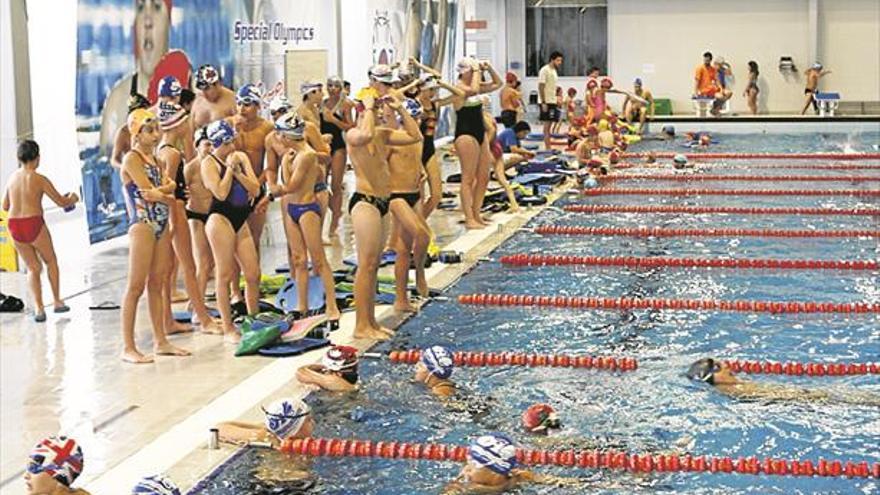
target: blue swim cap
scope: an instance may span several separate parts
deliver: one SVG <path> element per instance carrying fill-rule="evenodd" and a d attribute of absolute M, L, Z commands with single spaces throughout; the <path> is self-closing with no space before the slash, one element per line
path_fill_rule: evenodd
<path fill-rule="evenodd" d="M 224 144 L 232 141 L 235 137 L 235 130 L 229 123 L 224 120 L 219 120 L 211 123 L 207 126 L 207 136 L 215 148 L 217 148 Z"/>
<path fill-rule="evenodd" d="M 268 431 L 281 440 L 288 438 L 299 431 L 310 412 L 310 407 L 301 400 L 292 398 L 286 398 L 274 402 L 267 408 L 263 408 L 265 416 L 265 425 Z"/>
<path fill-rule="evenodd" d="M 262 93 L 258 87 L 252 84 L 247 84 L 238 89 L 236 96 L 236 103 L 243 105 L 260 105 L 262 102 Z"/>
<path fill-rule="evenodd" d="M 182 88 L 177 78 L 169 75 L 161 79 L 158 86 L 158 92 L 159 96 L 168 97 L 175 97 L 181 95 Z"/>
<path fill-rule="evenodd" d="M 422 115 L 423 109 L 420 103 L 416 100 L 412 98 L 403 98 L 402 104 L 406 111 L 415 119 L 419 119 Z"/>
<path fill-rule="evenodd" d="M 634 81 L 634 85 L 642 86 L 642 80 L 640 78 L 636 78 Z"/>
<path fill-rule="evenodd" d="M 661 132 L 664 134 L 671 135 L 675 135 L 675 130 L 674 126 L 669 125 L 667 126 L 662 127 Z"/>
<path fill-rule="evenodd" d="M 428 348 L 422 351 L 421 362 L 427 369 L 429 373 L 441 379 L 446 379 L 450 377 L 454 369 L 454 364 L 451 352 L 442 346 L 436 345 Z"/>
<path fill-rule="evenodd" d="M 132 490 L 132 495 L 137 495 L 141 494 L 148 495 L 180 495 L 181 493 L 179 489 L 173 481 L 163 475 L 154 475 L 143 478 Z"/>
<path fill-rule="evenodd" d="M 494 433 L 478 437 L 469 447 L 468 452 L 468 459 L 480 467 L 486 468 L 498 474 L 505 476 L 509 476 L 512 469 L 517 466 L 516 449 L 512 441 L 508 436 L 498 433 Z"/>
<path fill-rule="evenodd" d="M 275 123 L 275 130 L 285 136 L 294 139 L 303 139 L 306 125 L 305 121 L 301 119 L 295 111 L 289 111 L 278 118 Z"/>
<path fill-rule="evenodd" d="M 595 188 L 599 186 L 598 182 L 594 176 L 590 175 L 584 181 L 584 185 L 583 183 L 584 188 L 590 189 Z"/>

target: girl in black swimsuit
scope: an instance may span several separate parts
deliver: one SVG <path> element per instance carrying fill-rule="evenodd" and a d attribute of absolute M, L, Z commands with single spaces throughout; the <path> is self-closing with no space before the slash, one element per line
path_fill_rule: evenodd
<path fill-rule="evenodd" d="M 331 236 L 335 235 L 342 217 L 342 204 L 343 198 L 342 189 L 347 157 L 346 144 L 342 134 L 353 125 L 350 106 L 343 91 L 343 82 L 337 76 L 332 76 L 326 81 L 326 86 L 329 97 L 323 101 L 324 108 L 320 113 L 320 128 L 321 134 L 330 134 L 332 138 L 330 143 L 331 153 L 331 161 L 329 170 L 330 182 L 330 192 L 329 207 L 331 211 L 331 219 L 328 232 Z"/>
<path fill-rule="evenodd" d="M 175 321 L 171 311 L 171 301 L 176 284 L 178 269 L 182 272 L 185 286 L 193 311 L 192 323 L 200 325 L 203 332 L 212 333 L 219 333 L 219 326 L 208 313 L 204 300 L 203 291 L 199 290 L 197 275 L 185 205 L 188 195 L 184 171 L 185 163 L 183 153 L 170 143 L 183 142 L 183 134 L 189 135 L 190 130 L 189 119 L 184 110 L 176 104 L 162 103 L 160 107 L 159 121 L 162 138 L 159 148 L 158 155 L 166 165 L 165 176 L 175 177 L 174 200 L 170 205 L 170 222 L 173 248 L 176 262 L 163 284 L 163 311 L 166 327 L 172 331 L 182 331 L 190 329 Z"/>
<path fill-rule="evenodd" d="M 201 170 L 206 188 L 214 195 L 205 229 L 214 256 L 217 303 L 222 319 L 225 341 L 235 343 L 241 340 L 233 322 L 230 300 L 230 284 L 238 283 L 236 263 L 240 266 L 246 282 L 245 297 L 248 314 L 255 314 L 258 310 L 259 283 L 260 273 L 255 244 L 246 221 L 252 209 L 250 198 L 257 197 L 260 191 L 260 184 L 245 153 L 234 152 L 235 131 L 226 121 L 216 121 L 208 125 L 208 136 L 214 147 L 214 152 L 202 161 Z"/>

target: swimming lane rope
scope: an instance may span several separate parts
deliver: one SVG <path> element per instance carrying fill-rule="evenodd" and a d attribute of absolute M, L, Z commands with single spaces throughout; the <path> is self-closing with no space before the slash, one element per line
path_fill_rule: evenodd
<path fill-rule="evenodd" d="M 861 478 L 880 478 L 880 462 L 827 460 L 822 458 L 815 460 L 796 460 L 773 458 L 677 455 L 673 454 L 634 454 L 609 450 L 569 450 L 553 451 L 518 448 L 516 454 L 518 462 L 524 465 L 546 465 L 590 469 L 603 469 L 643 473 L 656 472 L 685 472 L 788 476 L 807 476 Z M 465 462 L 469 453 L 466 446 L 432 443 L 426 444 L 405 442 L 331 438 L 286 439 L 278 449 L 285 454 L 315 457 L 350 457 Z"/>
<path fill-rule="evenodd" d="M 762 374 L 822 376 L 836 376 L 880 374 L 880 363 L 812 363 L 790 362 L 786 363 L 763 361 L 718 360 L 735 372 L 755 374 Z"/>
<path fill-rule="evenodd" d="M 756 229 L 734 228 L 696 228 L 686 229 L 682 228 L 636 227 L 591 227 L 552 225 L 543 225 L 535 228 L 534 232 L 543 235 L 597 235 L 647 237 L 776 237 L 803 238 L 839 238 L 880 237 L 880 230 L 820 230 L 798 229 Z"/>
<path fill-rule="evenodd" d="M 572 356 L 561 354 L 543 354 L 504 352 L 479 352 L 457 351 L 453 353 L 453 362 L 458 366 L 482 367 L 487 366 L 516 366 L 539 367 L 563 367 L 606 370 L 611 371 L 635 371 L 638 366 L 636 359 L 627 357 L 593 356 Z M 416 349 L 392 351 L 387 355 L 390 362 L 398 364 L 417 364 L 421 358 L 421 351 Z M 379 357 L 374 354 L 366 357 Z"/>
<path fill-rule="evenodd" d="M 880 181 L 880 176 L 840 176 L 818 175 L 778 175 L 774 176 L 764 175 L 687 174 L 618 174 L 598 177 L 600 181 L 637 180 L 678 181 L 737 181 L 798 182 L 802 181 L 809 182 L 865 182 Z"/>
<path fill-rule="evenodd" d="M 746 207 L 715 206 L 675 205 L 567 205 L 563 209 L 570 212 L 589 213 L 679 213 L 693 214 L 718 213 L 760 215 L 816 215 L 839 216 L 871 216 L 880 215 L 880 208 L 836 208 L 814 207 Z"/>
<path fill-rule="evenodd" d="M 851 302 L 847 303 L 787 301 L 731 300 L 651 298 L 611 297 L 547 296 L 499 294 L 468 294 L 457 297 L 461 304 L 499 306 L 530 306 L 587 309 L 660 309 L 726 311 L 780 314 L 784 313 L 880 313 L 880 303 Z"/>
<path fill-rule="evenodd" d="M 807 170 L 880 170 L 880 165 L 831 164 L 751 164 L 745 165 L 722 163 L 706 163 L 699 166 L 704 167 L 731 169 L 747 169 L 751 170 L 766 169 Z M 652 163 L 631 163 L 619 163 L 613 166 L 614 169 L 646 168 L 655 169 L 672 169 L 672 166 L 668 164 Z"/>
<path fill-rule="evenodd" d="M 504 264 L 518 266 L 547 266 L 570 265 L 642 267 L 646 268 L 661 267 L 736 268 L 751 269 L 827 269 L 850 270 L 876 270 L 880 264 L 875 260 L 837 260 L 729 259 L 687 258 L 659 257 L 610 256 L 583 256 L 527 254 L 521 253 L 503 256 L 498 260 Z"/>
<path fill-rule="evenodd" d="M 683 153 L 689 159 L 781 159 L 844 160 L 848 161 L 857 160 L 873 160 L 880 159 L 880 153 L 763 153 L 716 153 L 705 152 L 701 153 Z M 623 153 L 623 158 L 642 158 L 648 155 L 647 151 L 636 153 Z M 679 153 L 669 152 L 656 152 L 652 154 L 658 158 L 672 158 Z"/>
<path fill-rule="evenodd" d="M 846 189 L 831 190 L 813 189 L 684 189 L 680 188 L 668 189 L 638 188 L 601 188 L 586 189 L 582 192 L 586 196 L 616 195 L 679 196 L 842 196 L 867 197 L 880 196 L 880 189 L 870 190 Z"/>

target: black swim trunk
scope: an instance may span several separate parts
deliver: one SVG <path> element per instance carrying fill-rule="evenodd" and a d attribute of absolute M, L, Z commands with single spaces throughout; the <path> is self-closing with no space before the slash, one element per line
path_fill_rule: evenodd
<path fill-rule="evenodd" d="M 427 166 L 427 165 L 430 160 L 435 154 L 436 152 L 434 140 L 434 136 L 428 136 L 424 136 L 421 161 L 423 166 Z"/>
<path fill-rule="evenodd" d="M 189 209 L 185 209 L 185 215 L 187 219 L 191 219 L 199 221 L 206 224 L 208 217 L 208 213 L 201 213 L 195 212 Z"/>
<path fill-rule="evenodd" d="M 516 124 L 517 118 L 517 112 L 514 110 L 503 110 L 501 113 L 500 120 L 503 125 L 507 128 L 512 128 Z"/>
<path fill-rule="evenodd" d="M 413 208 L 420 202 L 421 198 L 420 193 L 416 192 L 412 192 L 408 193 L 391 193 L 389 203 L 396 199 L 401 199 L 405 200 L 408 205 Z"/>
<path fill-rule="evenodd" d="M 388 213 L 389 205 L 389 198 L 381 198 L 356 192 L 354 192 L 351 197 L 348 208 L 349 215 L 358 202 L 365 202 L 371 205 L 377 209 L 382 217 Z"/>
<path fill-rule="evenodd" d="M 560 118 L 559 110 L 557 104 L 546 104 L 546 111 L 543 110 L 544 106 L 541 106 L 542 110 L 540 112 L 539 117 L 539 121 L 544 122 L 558 122 Z"/>
<path fill-rule="evenodd" d="M 811 103 L 814 110 L 817 114 L 819 111 L 819 106 L 817 101 L 814 96 L 811 99 Z M 817 91 L 812 89 L 806 88 L 805 87 L 804 94 L 807 95 L 814 95 Z"/>

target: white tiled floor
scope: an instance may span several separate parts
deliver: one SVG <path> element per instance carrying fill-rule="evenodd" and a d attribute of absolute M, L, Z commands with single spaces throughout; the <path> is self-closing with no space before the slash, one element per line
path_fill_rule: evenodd
<path fill-rule="evenodd" d="M 89 311 L 88 306 L 109 300 L 119 302 L 124 287 L 127 258 L 126 239 L 115 240 L 93 248 L 86 245 L 81 223 L 68 218 L 49 218 L 62 268 L 63 293 L 72 309 L 67 315 L 50 315 L 47 324 L 35 324 L 25 315 L 3 315 L 0 321 L 0 393 L 3 397 L 0 412 L 0 488 L 3 493 L 22 493 L 21 474 L 28 450 L 43 436 L 60 432 L 74 436 L 82 445 L 86 456 L 85 471 L 78 484 L 97 494 L 121 492 L 120 482 L 152 470 L 169 470 L 203 441 L 206 428 L 215 421 L 253 413 L 260 400 L 274 393 L 292 394 L 290 381 L 296 361 L 233 357 L 232 350 L 217 337 L 190 334 L 172 337 L 174 342 L 195 352 L 188 358 L 160 357 L 154 365 L 134 366 L 120 362 L 119 311 Z M 457 222 L 458 214 L 440 211 L 430 219 L 441 247 L 456 239 L 455 250 L 466 251 L 498 233 L 497 227 L 465 233 Z M 270 274 L 286 257 L 278 208 L 272 210 L 263 253 L 263 271 Z M 350 224 L 344 224 L 340 243 L 329 249 L 332 265 L 339 267 L 344 256 L 352 254 Z M 25 295 L 26 286 L 23 274 L 1 274 L 2 292 Z M 139 310 L 138 345 L 150 349 L 149 322 L 144 302 Z M 197 481 L 195 471 L 180 465 L 170 471 L 184 485 Z M 353 315 L 347 315 L 335 340 L 348 340 Z M 202 462 L 219 462 L 220 454 L 213 452 L 203 456 Z M 508 221 L 509 215 L 498 215 L 498 224 Z M 437 265 L 435 275 L 444 267 Z M 364 349 L 369 342 L 358 343 Z"/>

